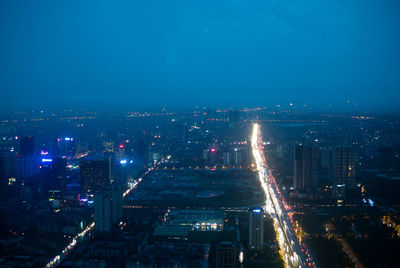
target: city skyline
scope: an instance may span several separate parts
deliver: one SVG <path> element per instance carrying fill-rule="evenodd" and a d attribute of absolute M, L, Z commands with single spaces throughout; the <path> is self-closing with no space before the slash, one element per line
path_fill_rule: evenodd
<path fill-rule="evenodd" d="M 278 268 L 399 267 L 397 256 L 400 245 L 400 60 L 400 2 L 396 0 L 326 0 L 292 0 L 114 1 L 98 0 L 76 1 L 50 0 L 28 1 L 2 0 L 0 4 L 0 267 L 126 267 Z"/>

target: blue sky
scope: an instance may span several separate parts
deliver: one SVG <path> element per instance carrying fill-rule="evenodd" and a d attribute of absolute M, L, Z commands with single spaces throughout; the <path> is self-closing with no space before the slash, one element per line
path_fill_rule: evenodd
<path fill-rule="evenodd" d="M 400 1 L 342 0 L 313 1 L 309 0 L 266 0 L 140 1 L 28 1 L 2 0 L 0 4 L 0 105 L 4 108 L 29 107 L 141 107 L 162 105 L 253 106 L 286 103 L 311 103 L 323 106 L 334 104 L 339 109 L 349 98 L 365 110 L 392 110 L 398 108 L 400 97 Z"/>

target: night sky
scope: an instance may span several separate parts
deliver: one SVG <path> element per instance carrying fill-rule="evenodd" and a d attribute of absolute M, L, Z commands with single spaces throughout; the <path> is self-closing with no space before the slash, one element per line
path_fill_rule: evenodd
<path fill-rule="evenodd" d="M 332 104 L 340 109 L 349 99 L 365 110 L 377 111 L 398 109 L 400 101 L 400 1 L 370 0 L 257 0 L 247 1 L 243 0 L 125 1 L 31 1 L 1 0 L 0 5 L 0 104 L 3 109 L 39 107 L 137 107 L 169 105 L 246 106 L 264 106 L 287 103 L 310 103 L 322 106 Z"/>

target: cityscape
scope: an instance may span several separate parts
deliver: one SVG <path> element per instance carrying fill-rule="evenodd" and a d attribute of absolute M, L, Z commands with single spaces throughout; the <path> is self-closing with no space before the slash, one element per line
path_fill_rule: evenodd
<path fill-rule="evenodd" d="M 185 112 L 134 113 L 130 112 L 36 111 L 17 113 L 1 121 L 1 227 L 2 263 L 4 267 L 28 266 L 37 267 L 262 267 L 395 267 L 399 237 L 398 192 L 400 125 L 398 120 L 360 115 L 310 114 L 290 105 L 286 107 L 218 110 L 202 108 Z"/>
<path fill-rule="evenodd" d="M 400 267 L 397 254 L 400 244 L 400 1 L 292 1 L 254 0 L 179 1 L 19 1 L 5 0 L 0 2 L 0 267 L 71 268 L 75 267 L 164 268 L 244 268 L 268 267 L 283 268 Z"/>

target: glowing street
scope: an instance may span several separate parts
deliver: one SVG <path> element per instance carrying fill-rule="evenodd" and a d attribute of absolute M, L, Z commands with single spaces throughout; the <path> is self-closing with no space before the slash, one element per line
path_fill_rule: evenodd
<path fill-rule="evenodd" d="M 258 172 L 258 176 L 266 198 L 264 210 L 268 212 L 273 219 L 274 223 L 274 228 L 277 235 L 277 239 L 281 251 L 281 255 L 286 267 L 316 267 L 315 263 L 312 259 L 309 251 L 304 244 L 300 244 L 299 240 L 294 231 L 292 219 L 289 217 L 287 209 L 288 207 L 281 194 L 277 185 L 274 177 L 270 171 L 265 158 L 261 141 L 260 127 L 256 122 L 253 126 L 251 141 L 253 155 L 255 160 Z"/>

